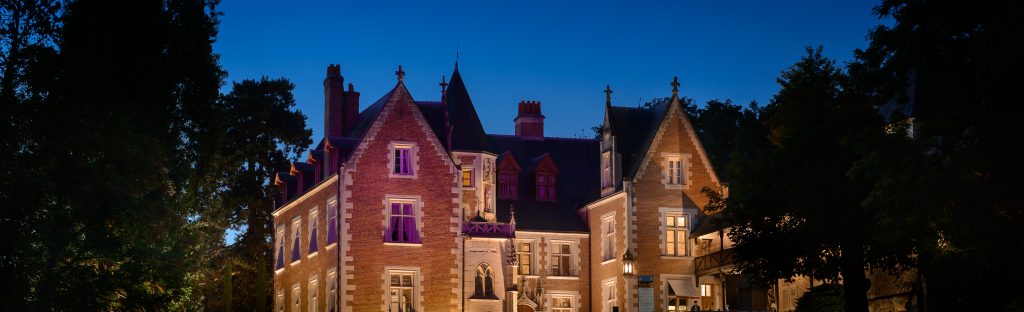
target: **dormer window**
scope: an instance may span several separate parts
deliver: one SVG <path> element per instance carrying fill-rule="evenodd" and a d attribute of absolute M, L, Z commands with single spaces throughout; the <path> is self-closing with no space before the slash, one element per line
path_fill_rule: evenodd
<path fill-rule="evenodd" d="M 536 174 L 537 198 L 538 200 L 547 201 L 552 201 L 556 200 L 556 192 L 555 194 L 556 186 L 556 179 L 555 175 L 547 172 L 539 172 Z"/>
<path fill-rule="evenodd" d="M 602 178 L 602 188 L 609 188 L 613 186 L 612 181 L 611 153 L 610 151 L 602 154 L 601 162 Z"/>
<path fill-rule="evenodd" d="M 514 199 L 518 198 L 518 175 L 520 171 L 520 168 L 514 156 L 509 152 L 505 152 L 500 158 L 498 165 L 498 196 L 502 199 Z"/>

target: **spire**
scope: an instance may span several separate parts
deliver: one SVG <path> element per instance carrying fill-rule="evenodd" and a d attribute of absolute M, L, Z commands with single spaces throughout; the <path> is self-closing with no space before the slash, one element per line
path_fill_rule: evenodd
<path fill-rule="evenodd" d="M 443 74 L 441 83 L 438 84 L 440 85 L 442 90 L 441 89 L 442 94 L 446 93 L 448 91 L 446 91 L 448 84 L 446 81 L 446 78 Z"/>
<path fill-rule="evenodd" d="M 673 81 L 671 84 L 673 88 L 672 91 L 674 97 L 677 97 L 678 95 L 678 88 L 680 84 L 678 81 L 678 77 L 676 75 L 673 79 Z"/>
<path fill-rule="evenodd" d="M 395 73 L 397 77 L 399 82 L 402 82 L 404 79 L 405 73 L 400 64 L 398 68 L 398 69 Z"/>
<path fill-rule="evenodd" d="M 515 215 L 515 210 L 514 205 L 510 205 L 510 224 L 516 224 Z"/>
<path fill-rule="evenodd" d="M 614 92 L 610 89 L 610 85 L 606 85 L 606 90 L 605 88 L 604 92 L 606 96 L 606 105 L 609 106 L 611 105 L 611 94 Z"/>

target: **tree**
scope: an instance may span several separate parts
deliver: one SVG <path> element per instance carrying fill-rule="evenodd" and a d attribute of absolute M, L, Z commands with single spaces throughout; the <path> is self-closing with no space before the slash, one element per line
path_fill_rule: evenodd
<path fill-rule="evenodd" d="M 865 257 L 871 245 L 868 235 L 874 229 L 870 219 L 860 207 L 871 182 L 849 178 L 848 174 L 858 157 L 851 143 L 864 134 L 880 128 L 880 121 L 871 104 L 845 93 L 844 87 L 849 78 L 833 61 L 822 56 L 820 47 L 815 49 L 808 48 L 806 56 L 779 76 L 781 89 L 764 109 L 762 117 L 768 126 L 767 137 L 750 145 L 759 149 L 736 152 L 727 171 L 731 178 L 730 193 L 724 204 L 724 212 L 733 225 L 731 237 L 736 241 L 735 249 L 745 272 L 766 280 L 802 275 L 837 280 L 841 275 L 845 291 L 845 307 L 847 311 L 867 311 L 865 270 L 878 260 Z M 712 210 L 723 207 L 713 195 Z"/>
<path fill-rule="evenodd" d="M 1019 77 L 1024 65 L 1024 8 L 1018 1 L 995 1 L 968 4 L 948 2 L 888 0 L 874 9 L 879 16 L 894 18 L 893 26 L 880 26 L 870 34 L 871 42 L 868 48 L 856 53 L 864 65 L 863 71 L 879 78 L 873 80 L 899 110 L 885 118 L 905 127 L 874 139 L 876 143 L 863 145 L 865 155 L 853 173 L 878 180 L 864 204 L 865 208 L 885 216 L 890 222 L 875 235 L 889 247 L 909 246 L 913 251 L 912 265 L 925 277 L 929 305 L 936 308 L 992 311 L 1020 309 L 1024 304 L 1018 295 L 1022 287 L 1014 283 L 1001 287 L 970 287 L 974 285 L 999 285 L 1024 278 L 1024 269 L 1017 264 L 1024 242 L 1024 169 L 1016 150 L 1016 143 L 1024 132 L 1018 125 Z"/>
<path fill-rule="evenodd" d="M 224 129 L 220 153 L 223 162 L 224 184 L 221 190 L 225 212 L 233 229 L 244 229 L 235 243 L 229 249 L 228 263 L 237 263 L 233 281 L 235 289 L 233 307 L 247 310 L 261 310 L 271 299 L 271 291 L 265 287 L 272 258 L 270 244 L 272 240 L 274 199 L 277 189 L 273 182 L 274 175 L 280 171 L 287 171 L 290 167 L 290 162 L 296 160 L 311 143 L 311 130 L 306 127 L 304 115 L 295 109 L 295 102 L 292 92 L 294 85 L 286 79 L 270 79 L 264 77 L 259 80 L 245 80 L 233 84 L 231 92 L 222 97 L 221 104 Z"/>

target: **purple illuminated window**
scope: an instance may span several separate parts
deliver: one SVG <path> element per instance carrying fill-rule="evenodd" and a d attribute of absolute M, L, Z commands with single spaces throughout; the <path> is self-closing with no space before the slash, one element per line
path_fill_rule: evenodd
<path fill-rule="evenodd" d="M 326 242 L 328 246 L 329 245 L 337 242 L 337 218 L 338 212 L 336 203 L 330 203 L 327 208 L 328 220 L 327 218 L 328 226 Z"/>
<path fill-rule="evenodd" d="M 405 175 L 412 175 L 413 173 L 412 169 L 411 152 L 411 148 L 394 148 L 394 174 Z"/>
<path fill-rule="evenodd" d="M 516 172 L 509 170 L 502 170 L 499 175 L 499 197 L 505 199 L 515 199 L 517 196 L 517 189 Z"/>
<path fill-rule="evenodd" d="M 300 260 L 300 241 L 301 237 L 300 224 L 298 221 L 293 224 L 293 233 L 294 231 L 293 240 L 292 253 L 291 257 L 291 261 L 296 261 Z"/>
<path fill-rule="evenodd" d="M 285 237 L 283 228 L 278 233 L 277 237 L 278 245 L 276 255 L 277 260 L 275 265 L 275 269 L 280 269 L 284 268 L 285 260 L 285 243 L 284 239 Z"/>
<path fill-rule="evenodd" d="M 308 252 L 313 253 L 318 251 L 318 216 L 316 213 L 312 213 L 310 217 L 310 235 L 309 248 Z"/>
<path fill-rule="evenodd" d="M 388 233 L 385 240 L 389 242 L 412 243 L 419 243 L 420 241 L 413 203 L 403 202 L 391 203 L 391 208 Z"/>

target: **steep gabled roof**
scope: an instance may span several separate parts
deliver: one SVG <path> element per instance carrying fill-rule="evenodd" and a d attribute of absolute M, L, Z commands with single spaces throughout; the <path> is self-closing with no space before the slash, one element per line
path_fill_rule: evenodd
<path fill-rule="evenodd" d="M 451 146 L 446 147 L 450 150 L 483 151 L 488 150 L 489 142 L 488 138 L 478 117 L 467 89 L 456 64 L 453 73 L 449 82 L 449 86 L 447 92 L 447 103 L 449 123 L 451 126 Z M 445 142 L 444 132 L 437 132 L 437 136 L 442 137 L 442 142 Z"/>
<path fill-rule="evenodd" d="M 517 229 L 562 232 L 587 232 L 588 228 L 578 213 L 579 208 L 599 197 L 600 172 L 599 141 L 591 139 L 559 138 L 527 139 L 509 135 L 489 135 L 491 142 L 491 152 L 500 155 L 496 163 L 501 164 L 508 160 L 518 160 L 517 165 L 521 170 L 517 176 L 517 199 L 497 199 L 497 218 L 499 222 L 508 222 L 510 218 L 510 208 L 514 205 L 516 213 Z M 557 167 L 556 192 L 557 196 L 556 201 L 536 201 L 536 187 L 535 174 L 538 166 L 544 166 L 549 161 Z"/>
<path fill-rule="evenodd" d="M 615 138 L 616 149 L 622 158 L 621 162 L 623 178 L 627 180 L 632 180 L 638 171 L 644 156 L 655 136 L 660 125 L 664 119 L 670 103 L 666 102 L 650 108 L 607 106 L 607 112 L 609 124 L 607 126 Z"/>

